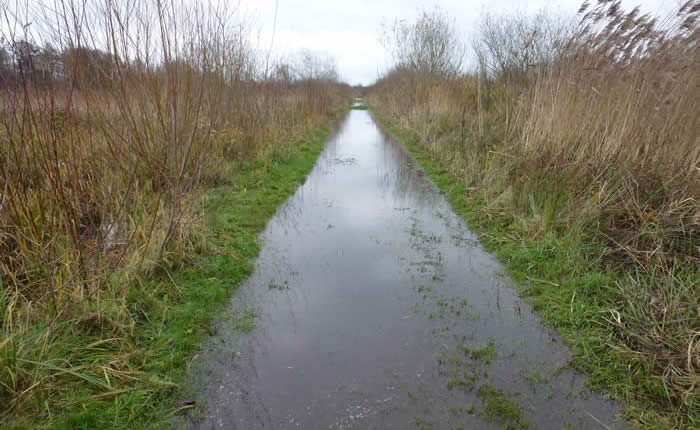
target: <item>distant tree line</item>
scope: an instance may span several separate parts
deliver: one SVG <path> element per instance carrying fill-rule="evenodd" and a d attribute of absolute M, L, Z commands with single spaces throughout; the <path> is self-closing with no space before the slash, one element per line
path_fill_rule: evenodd
<path fill-rule="evenodd" d="M 76 48 L 67 48 L 60 51 L 48 44 L 42 47 L 27 40 L 20 40 L 10 43 L 0 44 L 0 85 L 5 87 L 19 85 L 23 82 L 38 85 L 66 85 L 72 82 L 80 83 L 94 88 L 109 86 L 114 78 L 113 58 L 109 53 L 96 49 L 80 47 Z"/>
<path fill-rule="evenodd" d="M 105 88 L 113 85 L 118 76 L 118 67 L 112 54 L 99 49 L 82 47 L 67 48 L 59 51 L 49 43 L 42 47 L 27 40 L 0 43 L 0 87 L 10 87 L 27 83 L 35 85 L 72 85 L 91 88 Z M 308 82 L 338 82 L 340 79 L 334 59 L 316 54 L 309 51 L 301 51 L 295 58 L 276 62 L 265 72 L 250 70 L 236 70 L 237 80 L 244 81 L 269 81 L 284 84 L 294 84 Z M 126 64 L 129 73 L 146 73 L 150 71 L 158 71 L 159 67 L 146 64 L 138 58 Z M 182 67 L 197 67 L 193 64 L 183 64 Z"/>

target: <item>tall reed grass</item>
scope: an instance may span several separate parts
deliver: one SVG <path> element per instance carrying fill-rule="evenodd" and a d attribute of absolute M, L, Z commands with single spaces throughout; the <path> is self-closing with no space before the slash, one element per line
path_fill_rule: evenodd
<path fill-rule="evenodd" d="M 633 381 L 630 397 L 648 401 L 675 417 L 663 425 L 682 427 L 698 421 L 698 371 L 700 367 L 700 323 L 698 289 L 700 218 L 700 108 L 696 100 L 700 86 L 699 3 L 695 0 L 684 2 L 672 17 L 662 19 L 623 9 L 617 0 L 582 4 L 578 24 L 547 17 L 485 17 L 475 39 L 477 71 L 453 79 L 400 66 L 392 70 L 369 91 L 369 101 L 383 118 L 418 135 L 419 141 L 484 203 L 483 217 L 504 217 L 529 240 L 583 233 L 582 241 L 602 269 L 616 271 L 620 277 L 615 286 L 606 286 L 614 292 L 615 301 L 603 304 L 592 325 L 613 328 L 613 339 L 609 340 L 609 354 L 619 357 Z"/>

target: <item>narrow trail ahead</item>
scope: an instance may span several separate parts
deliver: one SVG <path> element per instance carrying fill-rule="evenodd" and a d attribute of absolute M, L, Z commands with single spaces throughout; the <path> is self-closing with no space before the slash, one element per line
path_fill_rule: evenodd
<path fill-rule="evenodd" d="M 556 334 L 539 326 L 536 315 L 516 294 L 495 258 L 484 251 L 476 238 L 399 145 L 378 127 L 367 111 L 354 110 L 340 122 L 307 181 L 267 224 L 256 270 L 232 301 L 229 318 L 221 322 L 195 363 L 193 390 L 205 405 L 199 421 L 185 423 L 185 428 L 216 429 L 427 429 L 552 428 L 619 428 L 623 426 L 615 417 L 620 408 L 585 389 L 583 378 L 565 367 L 570 355 Z M 245 335 L 234 329 L 238 315 L 255 310 L 257 327 Z"/>

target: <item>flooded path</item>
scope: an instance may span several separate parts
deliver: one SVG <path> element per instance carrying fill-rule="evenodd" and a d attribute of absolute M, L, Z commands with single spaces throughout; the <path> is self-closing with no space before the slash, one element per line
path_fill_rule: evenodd
<path fill-rule="evenodd" d="M 339 124 L 307 181 L 267 224 L 255 273 L 244 284 L 230 305 L 230 316 L 256 312 L 256 328 L 246 335 L 232 329 L 237 317 L 222 321 L 193 366 L 195 390 L 205 406 L 199 417 L 185 426 L 203 429 L 455 429 L 526 428 L 618 428 L 617 406 L 586 390 L 583 378 L 565 367 L 571 356 L 556 334 L 539 326 L 537 317 L 510 286 L 497 260 L 483 250 L 476 238 L 398 144 L 386 135 L 375 123 L 368 111 L 354 110 Z"/>

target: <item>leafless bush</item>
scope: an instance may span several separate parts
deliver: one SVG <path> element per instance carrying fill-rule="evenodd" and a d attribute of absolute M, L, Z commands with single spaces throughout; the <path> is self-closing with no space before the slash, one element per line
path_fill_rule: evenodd
<path fill-rule="evenodd" d="M 458 76 L 461 72 L 465 50 L 455 26 L 454 21 L 450 19 L 444 11 L 437 8 L 431 11 L 422 11 L 414 23 L 396 20 L 391 26 L 383 26 L 380 41 L 392 56 L 398 68 L 411 70 L 419 73 L 437 76 L 450 79 Z"/>
<path fill-rule="evenodd" d="M 326 61 L 322 74 L 315 67 L 305 83 L 297 80 L 284 85 L 268 79 L 248 42 L 249 31 L 224 3 L 215 1 L 145 0 L 111 0 L 100 2 L 77 0 L 35 0 L 1 5 L 3 53 L 0 58 L 0 311 L 0 418 L 17 412 L 35 415 L 38 395 L 53 399 L 44 405 L 49 410 L 68 386 L 42 381 L 67 379 L 78 363 L 52 355 L 61 340 L 46 332 L 47 343 L 34 341 L 37 333 L 53 324 L 81 321 L 86 309 L 98 314 L 106 335 L 120 352 L 135 350 L 129 331 L 139 322 L 125 304 L 126 284 L 136 276 L 181 265 L 199 243 L 197 231 L 203 226 L 196 212 L 201 189 L 227 181 L 226 168 L 233 162 L 252 159 L 268 151 L 281 150 L 311 128 L 326 120 L 331 105 L 344 101 L 345 87 L 332 80 L 337 76 Z M 121 375 L 131 372 L 118 360 L 109 364 L 111 371 Z M 41 364 L 56 359 L 66 371 Z M 90 338 L 76 322 L 74 332 Z M 81 373 L 101 372 L 99 364 Z"/>
<path fill-rule="evenodd" d="M 294 68 L 299 81 L 313 81 L 311 80 L 336 82 L 339 78 L 335 61 L 332 57 L 323 56 L 315 54 L 309 51 L 302 51 L 299 55 Z"/>
<path fill-rule="evenodd" d="M 572 25 L 563 18 L 556 18 L 544 12 L 540 12 L 532 16 L 523 14 L 497 15 L 486 13 L 482 16 L 473 45 L 474 50 L 482 76 L 495 79 L 516 80 L 526 78 L 529 69 L 542 69 L 557 59 L 564 43 L 571 32 Z"/>
<path fill-rule="evenodd" d="M 158 203 L 145 210 L 151 217 L 145 246 L 158 252 L 150 257 L 159 261 L 173 236 L 182 228 L 181 220 L 187 211 L 182 199 L 222 163 L 221 153 L 242 155 L 247 150 L 232 150 L 223 135 L 242 134 L 233 140 L 243 147 L 293 111 L 318 115 L 332 103 L 333 92 L 318 90 L 318 85 L 333 85 L 337 77 L 332 62 L 318 62 L 311 54 L 304 58 L 305 84 L 284 89 L 259 80 L 256 59 L 248 47 L 246 30 L 223 5 L 169 1 L 83 3 L 67 0 L 56 3 L 60 6 L 20 4 L 22 11 L 10 11 L 6 16 L 31 15 L 31 24 L 20 26 L 20 33 L 10 32 L 3 37 L 13 46 L 15 84 L 4 88 L 2 178 L 8 193 L 2 196 L 7 210 L 2 214 L 13 219 L 4 225 L 5 246 L 18 246 L 50 268 L 66 249 L 41 236 L 67 233 L 73 239 L 71 250 L 80 253 L 75 262 L 102 255 L 96 250 L 118 229 L 121 242 L 131 237 L 126 226 L 135 194 L 151 193 Z M 13 285 L 25 284 L 16 275 L 22 257 L 5 259 L 2 270 Z M 290 100 L 289 92 L 303 93 L 304 105 L 289 109 L 278 100 Z M 166 214 L 164 234 L 156 240 L 151 234 L 162 214 Z M 38 85 L 38 72 L 54 73 L 50 87 Z M 51 40 L 57 49 L 40 49 L 34 40 Z M 48 59 L 61 64 L 61 70 L 45 69 Z M 46 215 L 52 227 L 35 224 Z M 80 270 L 68 269 L 73 275 L 91 265 L 83 262 Z M 34 240 L 20 240 L 20 235 L 28 235 Z M 28 272 L 20 278 L 35 278 Z"/>

